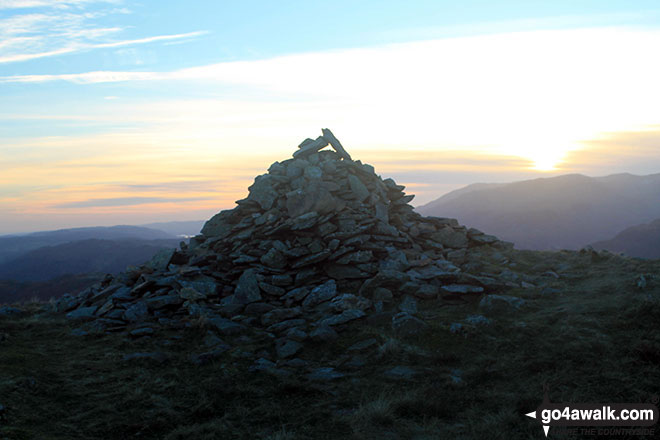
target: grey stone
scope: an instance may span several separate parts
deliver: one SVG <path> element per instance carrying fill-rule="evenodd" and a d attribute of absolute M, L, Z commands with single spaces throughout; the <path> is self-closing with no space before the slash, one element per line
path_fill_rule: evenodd
<path fill-rule="evenodd" d="M 358 202 L 363 202 L 369 195 L 369 191 L 367 188 L 357 176 L 353 175 L 349 175 L 348 179 L 351 190 Z"/>
<path fill-rule="evenodd" d="M 269 251 L 260 258 L 261 263 L 268 267 L 279 269 L 286 267 L 287 263 L 287 259 L 282 253 L 272 247 Z"/>
<path fill-rule="evenodd" d="M 177 249 L 172 248 L 170 249 L 163 249 L 157 252 L 147 264 L 147 268 L 148 267 L 156 271 L 165 271 L 170 263 L 171 260 L 176 250 Z"/>
<path fill-rule="evenodd" d="M 266 303 L 251 303 L 245 307 L 244 314 L 251 316 L 260 316 L 265 314 L 271 311 L 276 308 L 272 304 Z"/>
<path fill-rule="evenodd" d="M 207 298 L 205 297 L 208 297 L 204 294 L 191 287 L 185 287 L 183 288 L 182 288 L 179 294 L 181 298 L 191 301 L 196 301 Z"/>
<path fill-rule="evenodd" d="M 472 325 L 488 325 L 492 323 L 492 321 L 488 318 L 482 315 L 470 315 L 465 318 L 465 322 Z"/>
<path fill-rule="evenodd" d="M 215 326 L 219 332 L 223 335 L 234 335 L 242 333 L 246 329 L 241 325 L 228 319 L 220 317 L 213 317 L 208 320 L 209 324 Z"/>
<path fill-rule="evenodd" d="M 385 376 L 393 379 L 402 380 L 410 380 L 414 378 L 418 373 L 417 371 L 409 367 L 403 366 L 396 366 L 384 372 Z"/>
<path fill-rule="evenodd" d="M 152 310 L 156 310 L 164 308 L 170 306 L 174 306 L 179 305 L 184 302 L 179 295 L 173 294 L 164 295 L 148 298 L 145 301 L 148 309 Z"/>
<path fill-rule="evenodd" d="M 154 334 L 154 332 L 153 328 L 147 327 L 143 327 L 145 328 L 141 328 L 133 330 L 129 332 L 129 335 L 133 337 L 137 337 L 150 336 Z"/>
<path fill-rule="evenodd" d="M 270 326 L 277 323 L 297 317 L 302 315 L 302 311 L 300 307 L 295 307 L 293 308 L 285 308 L 275 309 L 268 312 L 261 316 L 261 324 L 265 326 Z"/>
<path fill-rule="evenodd" d="M 260 358 L 255 361 L 253 365 L 248 368 L 248 371 L 253 372 L 261 371 L 265 371 L 276 367 L 275 363 L 267 359 L 263 358 Z"/>
<path fill-rule="evenodd" d="M 346 310 L 338 315 L 335 315 L 324 319 L 320 321 L 320 326 L 331 326 L 343 324 L 348 322 L 354 320 L 364 317 L 365 313 L 361 310 L 357 309 L 352 309 L 350 310 Z"/>
<path fill-rule="evenodd" d="M 392 327 L 395 332 L 405 336 L 414 336 L 422 333 L 428 331 L 429 327 L 425 322 L 405 312 L 402 312 L 392 317 Z"/>
<path fill-rule="evenodd" d="M 276 348 L 277 356 L 282 359 L 284 359 L 292 357 L 296 354 L 301 350 L 303 346 L 300 342 L 292 340 L 287 340 L 281 345 Z"/>
<path fill-rule="evenodd" d="M 463 326 L 463 324 L 459 323 L 452 323 L 449 328 L 450 332 L 454 334 L 461 333 L 464 331 Z"/>
<path fill-rule="evenodd" d="M 363 351 L 369 348 L 374 347 L 378 344 L 378 340 L 374 338 L 370 338 L 356 343 L 351 346 L 346 350 L 348 351 Z"/>
<path fill-rule="evenodd" d="M 348 153 L 343 147 L 339 141 L 329 129 L 323 128 L 322 130 L 323 136 L 330 144 L 335 151 L 345 160 L 352 161 L 351 157 Z"/>
<path fill-rule="evenodd" d="M 169 361 L 169 356 L 161 352 L 137 352 L 124 355 L 123 358 L 124 361 L 150 361 L 161 364 L 165 363 Z"/>
<path fill-rule="evenodd" d="M 275 286 L 281 287 L 288 286 L 293 284 L 293 279 L 291 275 L 285 274 L 283 275 L 273 275 L 272 278 L 271 283 Z"/>
<path fill-rule="evenodd" d="M 331 299 L 337 295 L 337 288 L 335 280 L 331 279 L 325 283 L 312 289 L 309 295 L 307 295 L 303 302 L 303 307 L 309 308 L 321 303 L 322 302 L 327 301 Z"/>
<path fill-rule="evenodd" d="M 88 336 L 89 334 L 88 332 L 81 328 L 76 328 L 71 331 L 71 335 L 74 336 Z"/>
<path fill-rule="evenodd" d="M 328 325 L 320 325 L 313 331 L 309 335 L 311 340 L 318 342 L 330 342 L 336 340 L 338 337 L 338 333 Z"/>
<path fill-rule="evenodd" d="M 415 296 L 422 299 L 433 299 L 437 297 L 439 292 L 439 288 L 437 286 L 429 284 L 422 284 L 414 293 Z"/>
<path fill-rule="evenodd" d="M 455 231 L 451 226 L 446 226 L 431 235 L 431 239 L 441 244 L 442 246 L 457 249 L 463 248 L 467 247 L 468 243 L 468 239 L 466 234 L 462 232 Z"/>
<path fill-rule="evenodd" d="M 399 306 L 399 310 L 403 312 L 405 312 L 412 315 L 417 313 L 418 308 L 416 299 L 412 296 L 406 295 L 403 299 Z"/>
<path fill-rule="evenodd" d="M 256 178 L 254 184 L 248 188 L 250 192 L 248 198 L 248 199 L 256 202 L 264 210 L 270 210 L 278 196 L 278 192 L 273 187 L 275 180 L 273 176 L 269 175 L 261 175 Z"/>
<path fill-rule="evenodd" d="M 219 358 L 231 348 L 227 345 L 217 345 L 213 350 L 205 352 L 198 354 L 194 354 L 190 356 L 190 360 L 193 364 L 198 365 L 205 365 L 211 363 Z"/>
<path fill-rule="evenodd" d="M 337 371 L 331 367 L 323 367 L 315 370 L 306 375 L 306 378 L 311 381 L 316 381 L 323 382 L 335 380 L 342 378 L 346 375 Z"/>
<path fill-rule="evenodd" d="M 283 300 L 296 302 L 300 301 L 304 298 L 310 293 L 310 289 L 306 287 L 301 287 L 290 290 L 287 294 L 282 297 Z"/>
<path fill-rule="evenodd" d="M 372 300 L 376 302 L 381 301 L 386 303 L 392 301 L 393 297 L 391 290 L 381 287 L 375 289 L 372 296 Z"/>
<path fill-rule="evenodd" d="M 483 287 L 471 285 L 455 284 L 445 285 L 440 288 L 441 292 L 447 294 L 466 294 L 481 293 L 484 291 Z"/>
<path fill-rule="evenodd" d="M 258 285 L 263 292 L 270 295 L 280 297 L 286 293 L 286 291 L 284 288 L 272 285 L 264 282 L 260 282 Z"/>
<path fill-rule="evenodd" d="M 27 312 L 18 308 L 9 306 L 3 306 L 5 307 L 0 307 L 0 316 L 21 316 L 27 314 Z"/>
<path fill-rule="evenodd" d="M 294 152 L 293 157 L 296 158 L 303 158 L 317 152 L 328 145 L 328 141 L 322 136 L 319 136 L 317 139 L 309 142 L 303 142 L 299 147 L 298 151 Z"/>
<path fill-rule="evenodd" d="M 527 302 L 521 298 L 511 296 L 501 295 L 487 295 L 479 302 L 479 307 L 483 309 L 499 312 L 505 311 L 512 308 L 517 310 Z"/>
<path fill-rule="evenodd" d="M 307 179 L 314 180 L 319 180 L 321 179 L 323 174 L 321 169 L 319 167 L 315 166 L 310 166 L 304 169 L 304 175 Z"/>
<path fill-rule="evenodd" d="M 90 306 L 88 307 L 82 307 L 72 311 L 66 314 L 66 318 L 71 320 L 78 321 L 87 321 L 95 319 L 95 313 L 98 308 L 97 306 Z"/>
<path fill-rule="evenodd" d="M 280 322 L 272 325 L 267 328 L 268 331 L 274 333 L 280 333 L 285 331 L 291 328 L 296 327 L 302 326 L 306 324 L 306 321 L 303 319 L 297 318 L 299 319 L 291 319 Z"/>
<path fill-rule="evenodd" d="M 316 225 L 320 217 L 318 213 L 314 211 L 312 211 L 301 215 L 293 219 L 292 220 L 292 225 L 291 230 L 295 231 L 298 230 L 305 230 L 311 228 Z"/>
<path fill-rule="evenodd" d="M 124 312 L 123 317 L 126 321 L 131 322 L 137 322 L 141 321 L 145 319 L 149 316 L 148 308 L 145 301 L 138 301 L 132 305 Z"/>
<path fill-rule="evenodd" d="M 262 299 L 256 274 L 254 270 L 250 269 L 244 271 L 239 279 L 234 295 L 234 300 L 239 304 L 248 304 L 252 302 L 256 302 Z"/>
<path fill-rule="evenodd" d="M 286 333 L 286 337 L 291 340 L 301 342 L 307 339 L 308 338 L 308 334 L 304 331 L 298 328 L 290 328 Z"/>

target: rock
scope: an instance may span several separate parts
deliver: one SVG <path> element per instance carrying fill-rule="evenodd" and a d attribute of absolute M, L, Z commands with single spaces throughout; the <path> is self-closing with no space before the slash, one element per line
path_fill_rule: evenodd
<path fill-rule="evenodd" d="M 129 332 L 129 335 L 133 337 L 137 337 L 150 336 L 154 334 L 154 332 L 153 328 L 149 327 L 143 327 L 145 328 L 141 328 L 133 330 Z"/>
<path fill-rule="evenodd" d="M 327 301 L 333 298 L 337 295 L 337 286 L 335 280 L 332 279 L 321 285 L 314 288 L 305 298 L 302 303 L 303 307 L 308 308 L 315 306 L 325 301 Z"/>
<path fill-rule="evenodd" d="M 403 312 L 405 312 L 412 315 L 417 313 L 417 301 L 413 297 L 406 295 L 403 299 L 399 306 L 399 310 Z"/>
<path fill-rule="evenodd" d="M 493 322 L 490 319 L 482 315 L 470 315 L 465 318 L 465 322 L 469 324 L 478 326 L 479 325 L 489 325 Z"/>
<path fill-rule="evenodd" d="M 262 299 L 259 286 L 255 271 L 251 269 L 244 271 L 238 281 L 234 296 L 234 300 L 239 304 L 248 304 L 252 302 L 256 302 Z"/>
<path fill-rule="evenodd" d="M 291 340 L 300 342 L 304 341 L 309 337 L 307 333 L 304 331 L 298 328 L 290 328 L 286 333 L 286 337 Z"/>
<path fill-rule="evenodd" d="M 183 303 L 182 297 L 178 295 L 174 294 L 168 294 L 145 299 L 148 310 L 158 310 L 170 306 L 177 306 Z"/>
<path fill-rule="evenodd" d="M 73 336 L 88 336 L 89 334 L 90 333 L 81 328 L 75 328 L 77 329 L 73 329 L 70 334 Z"/>
<path fill-rule="evenodd" d="M 445 247 L 457 249 L 463 248 L 467 247 L 468 243 L 468 239 L 466 234 L 454 230 L 454 228 L 450 226 L 445 226 L 437 232 L 431 235 L 431 239 Z"/>
<path fill-rule="evenodd" d="M 353 320 L 361 318 L 365 316 L 365 313 L 361 310 L 355 309 L 347 310 L 337 315 L 332 316 L 328 318 L 323 319 L 319 324 L 321 326 L 331 326 L 343 324 Z"/>
<path fill-rule="evenodd" d="M 369 191 L 367 188 L 358 177 L 354 175 L 349 175 L 348 179 L 351 190 L 354 196 L 358 202 L 363 202 L 369 195 Z"/>
<path fill-rule="evenodd" d="M 297 317 L 302 315 L 302 311 L 300 307 L 296 307 L 292 308 L 285 308 L 275 309 L 261 316 L 261 325 L 267 326 Z"/>
<path fill-rule="evenodd" d="M 205 365 L 211 363 L 219 358 L 231 348 L 227 345 L 217 345 L 213 350 L 190 356 L 190 360 L 192 364 L 199 365 Z"/>
<path fill-rule="evenodd" d="M 349 351 L 359 351 L 361 352 L 369 348 L 374 347 L 378 344 L 378 340 L 374 338 L 370 338 L 356 343 L 351 346 L 346 350 Z"/>
<path fill-rule="evenodd" d="M 311 332 L 309 336 L 313 341 L 320 342 L 330 342 L 336 340 L 338 337 L 338 333 L 328 325 L 319 325 L 315 330 Z"/>
<path fill-rule="evenodd" d="M 511 296 L 501 295 L 486 295 L 479 303 L 479 308 L 497 312 L 502 312 L 512 308 L 514 309 L 518 309 L 525 304 L 525 300 L 521 298 Z"/>
<path fill-rule="evenodd" d="M 418 374 L 417 371 L 409 367 L 403 366 L 397 366 L 384 372 L 385 376 L 393 379 L 402 380 L 410 380 L 414 378 Z"/>
<path fill-rule="evenodd" d="M 260 258 L 261 263 L 268 267 L 279 269 L 286 267 L 287 263 L 286 257 L 280 252 L 273 248 L 274 249 L 270 249 L 265 255 Z"/>
<path fill-rule="evenodd" d="M 335 151 L 345 160 L 352 161 L 351 156 L 348 154 L 339 141 L 329 129 L 326 128 L 322 129 L 323 138 L 327 140 Z"/>
<path fill-rule="evenodd" d="M 133 361 L 151 361 L 156 363 L 163 364 L 169 361 L 169 356 L 161 352 L 137 352 L 124 355 L 123 360 L 128 362 Z"/>
<path fill-rule="evenodd" d="M 171 260 L 175 253 L 176 249 L 172 248 L 173 249 L 163 249 L 157 252 L 147 264 L 147 267 L 155 271 L 165 271 L 170 263 Z"/>
<path fill-rule="evenodd" d="M 7 306 L 2 306 L 4 307 L 0 307 L 0 316 L 20 316 L 25 315 L 28 313 L 26 311 L 19 309 L 15 307 Z"/>
<path fill-rule="evenodd" d="M 209 324 L 215 326 L 219 332 L 223 335 L 234 335 L 242 333 L 245 330 L 243 326 L 237 323 L 225 318 L 219 317 L 213 317 L 208 319 Z"/>
<path fill-rule="evenodd" d="M 404 336 L 414 336 L 426 332 L 429 328 L 428 324 L 406 312 L 402 312 L 392 317 L 392 327 L 394 331 Z"/>
<path fill-rule="evenodd" d="M 303 158 L 315 153 L 328 145 L 328 141 L 322 136 L 319 136 L 316 140 L 308 142 L 303 142 L 299 147 L 298 151 L 294 152 L 293 157 L 296 158 Z"/>
<path fill-rule="evenodd" d="M 253 372 L 262 371 L 266 371 L 268 370 L 276 367 L 276 364 L 273 362 L 264 358 L 260 358 L 255 361 L 253 365 L 248 368 L 248 371 Z"/>
<path fill-rule="evenodd" d="M 283 359 L 290 358 L 296 354 L 302 349 L 303 345 L 299 342 L 292 340 L 287 339 L 282 345 L 278 346 L 276 350 L 277 352 L 278 358 Z"/>
<path fill-rule="evenodd" d="M 385 288 L 380 287 L 375 289 L 372 295 L 372 299 L 374 302 L 381 301 L 387 303 L 387 302 L 391 302 L 393 298 L 393 294 L 390 290 Z"/>
<path fill-rule="evenodd" d="M 78 321 L 89 321 L 95 318 L 94 314 L 99 307 L 93 306 L 89 307 L 82 307 L 72 311 L 66 314 L 66 318 L 71 320 Z"/>
<path fill-rule="evenodd" d="M 434 299 L 438 296 L 439 292 L 439 288 L 437 286 L 429 284 L 423 284 L 416 290 L 412 293 L 417 297 L 423 299 Z"/>
<path fill-rule="evenodd" d="M 267 328 L 268 331 L 274 333 L 280 333 L 285 331 L 291 328 L 305 325 L 306 321 L 303 319 L 297 318 L 299 319 L 291 319 L 280 322 L 272 325 Z"/>
<path fill-rule="evenodd" d="M 148 309 L 145 301 L 138 301 L 131 306 L 125 311 L 123 315 L 123 319 L 129 322 L 137 322 L 141 321 L 145 319 L 149 316 Z"/>
<path fill-rule="evenodd" d="M 330 381 L 336 380 L 344 377 L 345 375 L 337 371 L 331 367 L 322 367 L 314 370 L 310 373 L 306 375 L 306 378 L 311 381 L 325 382 Z"/>
<path fill-rule="evenodd" d="M 449 329 L 451 333 L 456 334 L 461 333 L 464 331 L 463 324 L 459 323 L 452 323 Z"/>
<path fill-rule="evenodd" d="M 186 287 L 181 290 L 179 294 L 181 298 L 191 301 L 197 301 L 202 299 L 206 299 L 207 297 L 206 295 L 190 287 Z"/>
<path fill-rule="evenodd" d="M 247 199 L 255 201 L 264 211 L 270 210 L 278 196 L 278 192 L 273 188 L 274 182 L 273 176 L 269 175 L 263 175 L 257 177 L 254 184 L 249 188 L 250 192 Z"/>
<path fill-rule="evenodd" d="M 449 285 L 441 286 L 440 291 L 445 294 L 468 294 L 481 293 L 485 290 L 480 286 L 467 285 L 459 284 L 453 284 Z"/>

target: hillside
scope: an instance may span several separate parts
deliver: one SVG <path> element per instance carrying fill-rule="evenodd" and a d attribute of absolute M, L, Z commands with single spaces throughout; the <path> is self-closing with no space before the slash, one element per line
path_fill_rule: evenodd
<path fill-rule="evenodd" d="M 637 176 L 629 174 L 620 174 L 603 177 L 590 177 L 574 174 L 490 186 L 472 185 L 450 193 L 432 202 L 416 208 L 417 212 L 430 216 L 455 217 L 465 225 L 487 231 L 505 240 L 514 242 L 518 249 L 578 249 L 593 242 L 609 238 L 625 228 L 660 217 L 660 174 Z"/>
<path fill-rule="evenodd" d="M 648 224 L 644 224 L 633 226 L 624 230 L 611 239 L 595 242 L 592 246 L 596 249 L 605 249 L 612 252 L 621 253 L 632 257 L 649 258 L 660 258 L 660 218 Z"/>
<path fill-rule="evenodd" d="M 145 240 L 130 239 L 114 240 L 87 239 L 53 246 L 46 246 L 29 252 L 17 258 L 0 264 L 0 279 L 22 281 L 44 281 L 54 278 L 72 274 L 99 273 L 118 273 L 125 270 L 127 266 L 139 264 L 150 259 L 158 251 L 165 248 L 173 248 L 178 246 L 180 239 Z"/>
<path fill-rule="evenodd" d="M 90 239 L 107 240 L 120 240 L 129 239 L 146 240 L 173 239 L 177 236 L 156 229 L 134 226 L 119 225 L 110 227 L 94 227 L 76 228 L 48 231 L 43 231 L 26 234 L 0 236 L 0 264 L 7 261 L 18 257 L 30 251 L 46 246 L 55 246 L 61 244 Z"/>

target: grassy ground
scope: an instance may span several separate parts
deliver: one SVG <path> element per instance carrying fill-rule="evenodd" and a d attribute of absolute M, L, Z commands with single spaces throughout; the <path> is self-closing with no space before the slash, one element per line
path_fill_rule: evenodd
<path fill-rule="evenodd" d="M 209 350 L 202 345 L 207 332 L 202 322 L 180 331 L 168 331 L 149 338 L 133 340 L 120 335 L 79 337 L 71 335 L 72 325 L 60 317 L 37 312 L 21 318 L 0 317 L 0 415 L 0 439 L 308 439 L 543 439 L 541 425 L 523 415 L 540 405 L 546 383 L 552 402 L 646 402 L 660 391 L 660 262 L 564 253 L 515 252 L 515 270 L 537 277 L 548 269 L 558 272 L 561 278 L 544 277 L 545 288 L 513 289 L 506 294 L 523 298 L 527 303 L 518 310 L 484 313 L 475 302 L 460 305 L 424 304 L 421 312 L 432 324 L 432 331 L 421 338 L 402 339 L 385 328 L 356 323 L 334 344 L 313 347 L 301 355 L 313 366 L 331 366 L 345 374 L 343 378 L 326 382 L 311 381 L 300 374 L 285 376 L 249 371 L 259 344 L 235 348 L 211 363 L 200 366 L 190 363 L 189 354 Z M 123 360 L 125 353 L 161 352 L 168 360 Z M 354 355 L 346 356 L 348 346 L 372 337 L 378 343 Z M 492 320 L 492 325 L 465 325 L 465 316 L 482 312 Z M 394 367 L 410 367 L 417 373 L 410 378 L 392 377 L 386 373 Z M 651 274 L 644 289 L 635 285 L 640 274 Z M 451 323 L 463 322 L 462 331 L 450 332 Z M 551 438 L 574 438 L 553 430 Z"/>

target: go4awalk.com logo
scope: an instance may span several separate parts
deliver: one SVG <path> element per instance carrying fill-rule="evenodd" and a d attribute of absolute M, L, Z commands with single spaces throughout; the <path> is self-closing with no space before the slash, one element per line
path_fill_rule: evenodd
<path fill-rule="evenodd" d="M 657 406 L 658 398 L 653 396 L 650 403 L 553 403 L 549 401 L 547 388 L 546 387 L 543 401 L 536 410 L 524 415 L 541 422 L 546 438 L 551 427 L 582 427 L 571 430 L 576 434 L 607 435 L 655 435 L 655 429 L 651 428 L 658 422 L 659 414 Z"/>

